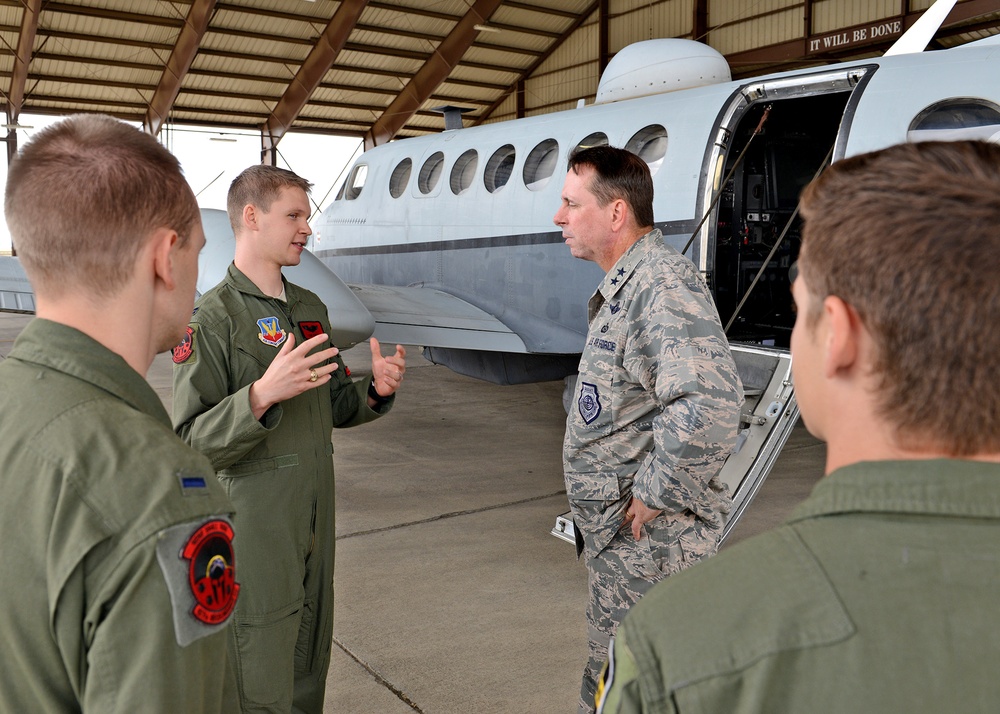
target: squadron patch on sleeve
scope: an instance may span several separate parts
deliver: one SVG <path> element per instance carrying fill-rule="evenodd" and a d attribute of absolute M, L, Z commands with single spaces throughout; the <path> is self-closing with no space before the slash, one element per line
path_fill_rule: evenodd
<path fill-rule="evenodd" d="M 281 328 L 277 317 L 272 316 L 259 319 L 256 321 L 260 331 L 258 336 L 261 342 L 272 347 L 279 347 L 287 338 L 287 333 Z"/>
<path fill-rule="evenodd" d="M 240 587 L 236 580 L 234 551 L 232 546 L 233 530 L 228 519 L 216 517 L 202 522 L 187 523 L 169 528 L 158 534 L 157 559 L 163 573 L 171 599 L 176 640 L 183 647 L 200 638 L 214 633 L 224 628 L 236 603 Z"/>
<path fill-rule="evenodd" d="M 298 324 L 303 336 L 306 340 L 310 339 L 318 335 L 323 333 L 323 328 L 321 323 L 317 321 L 300 321 Z"/>
<path fill-rule="evenodd" d="M 184 337 L 180 343 L 172 349 L 172 361 L 176 364 L 183 364 L 189 360 L 193 354 L 194 350 L 194 340 L 195 328 L 189 325 L 186 329 Z"/>

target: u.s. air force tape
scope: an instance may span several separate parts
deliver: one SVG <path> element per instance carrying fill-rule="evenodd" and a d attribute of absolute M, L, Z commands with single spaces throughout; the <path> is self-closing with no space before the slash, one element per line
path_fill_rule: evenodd
<path fill-rule="evenodd" d="M 232 544 L 233 530 L 229 518 L 213 517 L 171 527 L 158 534 L 157 556 L 171 599 L 176 640 L 183 647 L 200 638 L 215 633 L 224 627 L 235 605 L 240 587 L 236 581 L 235 558 Z"/>

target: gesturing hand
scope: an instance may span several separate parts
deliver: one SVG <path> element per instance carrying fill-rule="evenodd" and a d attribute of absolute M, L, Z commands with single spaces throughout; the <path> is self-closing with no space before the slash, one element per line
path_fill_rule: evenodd
<path fill-rule="evenodd" d="M 372 336 L 370 343 L 372 358 L 372 369 L 373 381 L 376 392 L 383 397 L 387 397 L 393 394 L 398 388 L 405 372 L 405 350 L 402 346 L 397 344 L 395 354 L 383 358 L 378 340 Z"/>
<path fill-rule="evenodd" d="M 325 333 L 311 337 L 296 348 L 294 334 L 289 332 L 287 339 L 261 378 L 252 384 L 250 390 L 250 405 L 255 418 L 259 419 L 273 405 L 291 398 L 330 381 L 330 374 L 338 368 L 337 363 L 321 365 L 326 361 L 331 359 L 340 352 L 335 346 L 310 355 L 310 351 L 327 341 L 329 337 Z"/>

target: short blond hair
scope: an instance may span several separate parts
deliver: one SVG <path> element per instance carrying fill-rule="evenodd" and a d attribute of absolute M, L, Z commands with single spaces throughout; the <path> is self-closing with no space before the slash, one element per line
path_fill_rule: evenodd
<path fill-rule="evenodd" d="M 36 291 L 57 295 L 72 287 L 85 288 L 102 297 L 114 296 L 129 280 L 142 247 L 156 229 L 166 227 L 176 231 L 183 245 L 201 219 L 197 202 L 184 178 L 178 160 L 152 137 L 107 115 L 74 115 L 45 129 L 23 147 L 10 166 L 5 193 L 5 211 L 14 246 Z"/>
<path fill-rule="evenodd" d="M 242 218 L 244 206 L 254 205 L 264 212 L 269 212 L 271 205 L 278 197 L 282 189 L 288 187 L 299 187 L 308 195 L 312 187 L 311 183 L 289 170 L 269 165 L 255 165 L 246 169 L 234 179 L 229 188 L 227 199 L 227 212 L 234 235 L 239 235 L 242 228 Z"/>

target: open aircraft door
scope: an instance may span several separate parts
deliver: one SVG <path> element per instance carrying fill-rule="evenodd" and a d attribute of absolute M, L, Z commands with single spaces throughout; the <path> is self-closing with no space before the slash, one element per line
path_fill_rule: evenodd
<path fill-rule="evenodd" d="M 732 509 L 728 515 L 722 538 L 724 542 L 743 514 L 765 480 L 797 421 L 799 413 L 791 377 L 791 356 L 788 350 L 753 345 L 731 344 L 734 359 L 743 382 L 745 402 L 742 409 L 736 445 L 719 475 L 729 488 L 733 498 Z M 572 543 L 576 541 L 570 512 L 557 517 L 552 535 Z"/>

